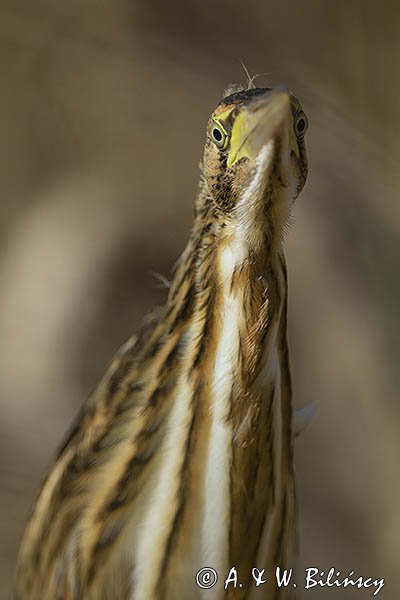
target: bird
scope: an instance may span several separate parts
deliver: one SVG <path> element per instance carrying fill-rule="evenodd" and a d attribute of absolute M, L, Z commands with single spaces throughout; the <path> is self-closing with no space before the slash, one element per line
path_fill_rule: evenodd
<path fill-rule="evenodd" d="M 276 567 L 291 569 L 298 553 L 297 510 L 294 462 L 295 425 L 287 334 L 287 270 L 284 252 L 284 237 L 291 220 L 292 208 L 306 181 L 308 170 L 305 141 L 308 119 L 298 99 L 283 84 L 272 88 L 236 85 L 228 88 L 208 119 L 198 190 L 194 205 L 194 220 L 187 245 L 175 266 L 164 304 L 148 314 L 137 334 L 126 342 L 111 361 L 100 383 L 82 406 L 45 479 L 22 538 L 15 576 L 16 600 L 89 600 L 252 599 L 278 600 L 297 597 L 294 585 L 279 587 L 274 579 Z M 267 574 L 263 585 L 254 584 L 254 567 Z M 226 582 L 232 568 L 237 574 L 236 586 Z"/>

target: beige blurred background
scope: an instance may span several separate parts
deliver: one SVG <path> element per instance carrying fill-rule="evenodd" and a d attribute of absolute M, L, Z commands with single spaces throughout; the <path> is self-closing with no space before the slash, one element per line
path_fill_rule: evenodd
<path fill-rule="evenodd" d="M 400 518 L 398 316 L 400 290 L 397 259 L 399 255 L 400 13 L 397 2 L 365 0 L 316 1 L 240 0 L 73 0 L 68 2 L 0 0 L 0 185 L 1 189 L 0 320 L 1 479 L 0 496 L 0 598 L 10 598 L 14 564 L 22 529 L 42 476 L 76 410 L 98 380 L 113 352 L 137 327 L 146 311 L 165 297 L 152 272 L 167 274 L 184 246 L 190 226 L 206 120 L 228 82 L 246 81 L 239 61 L 243 59 L 251 73 L 268 73 L 257 80 L 258 85 L 289 84 L 300 98 L 311 122 L 307 137 L 310 166 L 309 181 L 295 208 L 295 224 L 286 241 L 290 280 L 290 334 L 296 403 L 318 402 L 318 419 L 298 441 L 296 458 L 300 506 L 302 564 L 387 579 L 379 597 L 394 600 L 399 597 Z M 372 590 L 318 588 L 304 592 L 304 598 L 372 598 Z"/>

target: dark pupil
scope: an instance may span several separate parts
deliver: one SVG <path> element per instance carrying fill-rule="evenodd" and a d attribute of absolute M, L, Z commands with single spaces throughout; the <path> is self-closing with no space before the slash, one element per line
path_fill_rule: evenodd
<path fill-rule="evenodd" d="M 305 121 L 302 117 L 297 123 L 297 131 L 300 133 L 304 131 L 305 127 Z"/>
<path fill-rule="evenodd" d="M 223 137 L 221 131 L 219 129 L 215 128 L 213 130 L 213 135 L 214 139 L 218 142 L 221 142 Z"/>

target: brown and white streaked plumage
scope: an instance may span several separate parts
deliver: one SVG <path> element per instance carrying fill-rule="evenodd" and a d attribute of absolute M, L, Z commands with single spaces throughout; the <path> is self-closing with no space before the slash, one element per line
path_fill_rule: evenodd
<path fill-rule="evenodd" d="M 252 567 L 271 569 L 293 566 L 296 530 L 291 387 L 286 331 L 287 277 L 281 238 L 294 200 L 303 188 L 307 174 L 304 135 L 308 122 L 297 100 L 286 89 L 255 89 L 238 91 L 223 99 L 210 117 L 194 223 L 189 242 L 178 263 L 165 305 L 146 320 L 142 330 L 118 352 L 95 392 L 84 405 L 43 486 L 22 541 L 16 577 L 16 599 L 23 600 L 87 599 L 92 600 L 228 598 L 291 598 L 295 590 L 266 583 L 256 588 L 251 578 Z M 201 590 L 195 583 L 196 572 L 207 565 L 217 570 L 221 578 L 212 590 Z M 242 586 L 224 591 L 223 582 L 231 566 L 236 566 Z"/>

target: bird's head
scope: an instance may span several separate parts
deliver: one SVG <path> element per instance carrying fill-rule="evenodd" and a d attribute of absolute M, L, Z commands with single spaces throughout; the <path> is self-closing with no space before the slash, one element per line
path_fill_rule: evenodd
<path fill-rule="evenodd" d="M 246 210 L 251 201 L 253 213 L 257 206 L 258 216 L 263 211 L 279 202 L 279 198 L 285 198 L 284 202 L 289 207 L 303 189 L 307 175 L 307 163 L 304 139 L 308 124 L 307 118 L 298 101 L 287 89 L 281 87 L 276 89 L 260 88 L 239 91 L 224 98 L 218 105 L 210 117 L 207 128 L 207 135 L 203 163 L 204 176 L 210 195 L 217 206 L 223 211 L 229 213 L 241 204 L 241 212 Z"/>

